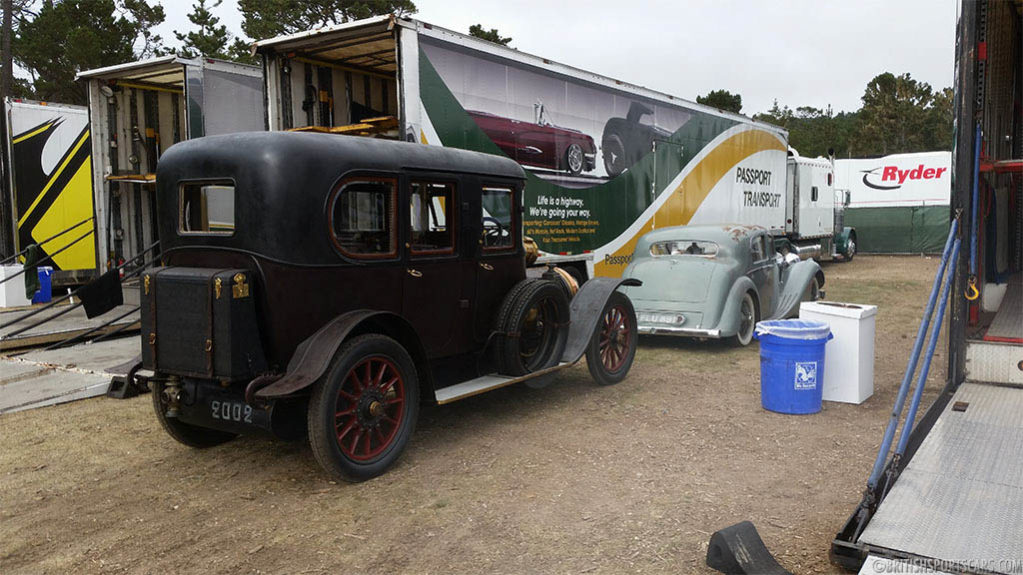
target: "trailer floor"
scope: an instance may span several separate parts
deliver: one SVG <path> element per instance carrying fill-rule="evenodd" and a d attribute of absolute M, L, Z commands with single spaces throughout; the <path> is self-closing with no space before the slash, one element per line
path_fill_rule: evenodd
<path fill-rule="evenodd" d="M 939 565 L 958 565 L 998 573 L 1019 573 L 1023 566 L 1023 448 L 1023 388 L 966 382 L 962 385 L 937 420 L 917 452 L 882 503 L 859 540 L 871 546 L 937 561 Z M 957 411 L 954 406 L 964 404 L 965 411 Z"/>
<path fill-rule="evenodd" d="M 984 336 L 984 341 L 990 341 L 1012 343 L 1023 343 L 1023 276 L 1017 274 L 1010 280 L 1002 302 L 990 326 Z"/>

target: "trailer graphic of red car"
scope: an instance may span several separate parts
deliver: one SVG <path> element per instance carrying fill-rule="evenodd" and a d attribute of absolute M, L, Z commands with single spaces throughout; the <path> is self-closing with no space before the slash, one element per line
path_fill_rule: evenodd
<path fill-rule="evenodd" d="M 555 126 L 544 121 L 541 106 L 540 123 L 527 122 L 503 117 L 480 111 L 467 110 L 469 115 L 486 135 L 507 155 L 522 165 L 566 172 L 574 176 L 595 169 L 596 149 L 594 139 L 581 131 Z"/>

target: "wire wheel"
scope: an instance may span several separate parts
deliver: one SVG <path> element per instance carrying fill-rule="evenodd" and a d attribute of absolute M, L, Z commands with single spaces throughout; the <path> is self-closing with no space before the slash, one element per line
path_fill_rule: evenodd
<path fill-rule="evenodd" d="M 600 349 L 600 357 L 605 369 L 610 372 L 615 372 L 619 370 L 628 356 L 631 347 L 629 336 L 631 330 L 627 320 L 627 312 L 622 305 L 616 305 L 604 313 L 599 343 Z"/>
<path fill-rule="evenodd" d="M 399 369 L 393 361 L 383 355 L 364 359 L 350 370 L 338 391 L 335 406 L 335 426 L 338 445 L 344 455 L 355 461 L 367 461 L 376 458 L 392 444 L 399 430 L 405 408 L 405 385 Z"/>
<path fill-rule="evenodd" d="M 566 162 L 568 170 L 571 174 L 576 175 L 582 172 L 584 163 L 584 155 L 581 146 L 577 144 L 571 144 L 566 150 Z"/>

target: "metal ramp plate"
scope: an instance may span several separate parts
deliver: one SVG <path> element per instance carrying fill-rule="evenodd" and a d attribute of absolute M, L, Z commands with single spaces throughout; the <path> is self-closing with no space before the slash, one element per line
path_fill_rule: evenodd
<path fill-rule="evenodd" d="M 1019 573 L 1023 568 L 1023 407 L 1023 389 L 967 382 L 963 384 L 937 420 L 917 452 L 882 503 L 860 538 L 860 543 L 906 555 L 937 560 L 937 565 L 961 565 L 957 572 L 964 570 L 998 573 Z"/>
<path fill-rule="evenodd" d="M 1010 343 L 1023 344 L 1023 276 L 1017 275 L 1010 279 L 1005 294 L 993 321 L 984 335 L 984 340 Z"/>
<path fill-rule="evenodd" d="M 857 575 L 887 575 L 900 574 L 913 575 L 917 574 L 922 575 L 953 575 L 952 573 L 944 571 L 940 571 L 925 565 L 908 561 L 888 559 L 874 555 L 869 555 Z"/>
<path fill-rule="evenodd" d="M 1023 345 L 1018 344 L 1000 343 L 981 341 L 967 341 L 965 371 L 968 380 L 1013 385 L 1023 385 L 1023 370 L 1020 366 L 1023 361 Z"/>

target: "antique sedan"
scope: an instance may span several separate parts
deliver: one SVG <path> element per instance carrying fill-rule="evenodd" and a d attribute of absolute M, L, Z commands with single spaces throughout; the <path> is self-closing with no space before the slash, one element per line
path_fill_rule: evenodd
<path fill-rule="evenodd" d="M 800 301 L 821 298 L 824 276 L 819 265 L 813 260 L 800 261 L 797 256 L 783 256 L 775 251 L 774 238 L 763 228 L 755 226 L 723 225 L 719 226 L 688 226 L 664 228 L 647 233 L 638 242 L 632 260 L 622 277 L 640 279 L 643 285 L 627 288 L 627 293 L 635 305 L 640 333 L 728 339 L 733 344 L 743 346 L 750 344 L 756 321 L 789 317 L 797 314 Z"/>
<path fill-rule="evenodd" d="M 585 356 L 594 381 L 605 386 L 625 379 L 636 349 L 636 321 L 632 306 L 617 288 L 635 281 L 596 277 L 577 289 L 552 268 L 540 277 L 527 277 L 521 233 L 521 199 L 526 174 L 508 158 L 434 146 L 326 134 L 269 132 L 211 136 L 174 144 L 161 159 L 156 179 L 162 265 L 146 271 L 141 282 L 142 362 L 132 370 L 133 382 L 151 385 L 156 418 L 172 438 L 194 447 L 210 447 L 246 433 L 268 433 L 285 439 L 308 435 L 315 457 L 329 473 L 353 482 L 374 477 L 393 465 L 409 441 L 421 403 L 441 405 L 568 368 Z"/>

